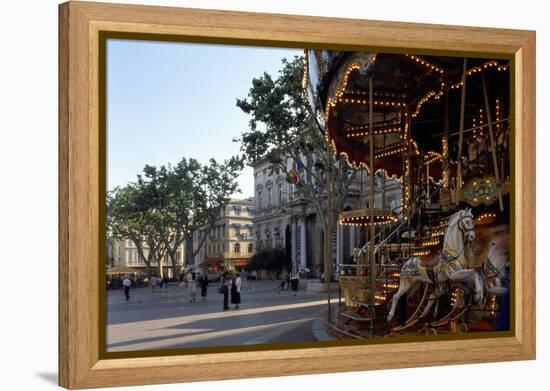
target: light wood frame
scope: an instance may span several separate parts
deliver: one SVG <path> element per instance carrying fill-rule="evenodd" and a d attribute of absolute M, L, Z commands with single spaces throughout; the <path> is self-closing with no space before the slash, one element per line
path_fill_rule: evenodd
<path fill-rule="evenodd" d="M 530 359 L 535 357 L 535 32 L 527 31 L 312 17 L 82 2 L 70 2 L 60 5 L 59 56 L 59 334 L 59 384 L 70 389 L 83 388 L 318 373 Z M 98 211 L 103 200 L 98 197 L 100 172 L 106 168 L 99 154 L 98 41 L 100 31 L 135 32 L 197 37 L 256 41 L 262 44 L 298 47 L 319 47 L 386 48 L 392 50 L 415 49 L 426 52 L 441 50 L 458 55 L 466 53 L 495 53 L 511 55 L 515 65 L 512 76 L 515 86 L 513 119 L 515 146 L 513 227 L 514 285 L 514 336 L 509 337 L 427 342 L 416 342 L 222 353 L 212 353 L 157 357 L 99 359 L 99 263 L 101 258 Z"/>

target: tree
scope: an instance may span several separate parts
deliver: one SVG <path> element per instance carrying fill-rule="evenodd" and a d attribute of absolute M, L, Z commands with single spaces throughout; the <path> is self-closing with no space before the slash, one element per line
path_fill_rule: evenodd
<path fill-rule="evenodd" d="M 170 169 L 170 174 L 167 181 L 169 199 L 168 204 L 172 219 L 173 235 L 168 247 L 168 252 L 174 266 L 177 248 L 184 242 L 184 263 L 189 264 L 202 247 L 208 235 L 215 225 L 221 211 L 227 204 L 232 193 L 240 191 L 236 179 L 244 166 L 242 157 L 235 156 L 221 163 L 211 158 L 208 165 L 201 165 L 197 160 L 184 158 L 174 167 Z M 196 246 L 193 246 L 193 236 L 201 228 L 205 228 Z"/>
<path fill-rule="evenodd" d="M 270 164 L 271 173 L 281 173 L 296 186 L 297 198 L 301 198 L 313 205 L 321 222 L 324 231 L 326 244 L 325 275 L 328 282 L 332 268 L 331 256 L 332 226 L 327 218 L 328 213 L 332 213 L 333 220 L 343 208 L 351 184 L 356 176 L 356 171 L 350 167 L 341 159 L 335 161 L 330 148 L 315 122 L 302 85 L 303 69 L 303 58 L 296 56 L 291 60 L 283 59 L 278 78 L 274 80 L 267 72 L 262 77 L 253 79 L 247 98 L 237 100 L 237 105 L 242 111 L 250 116 L 249 129 L 234 141 L 240 142 L 248 164 L 252 164 L 265 157 Z"/>
<path fill-rule="evenodd" d="M 238 191 L 237 177 L 244 165 L 241 157 L 233 157 L 220 164 L 212 158 L 207 165 L 201 165 L 197 160 L 184 158 L 174 167 L 170 165 L 158 167 L 146 165 L 135 183 L 131 183 L 122 188 L 117 188 L 108 194 L 108 226 L 112 236 L 119 239 L 130 239 L 136 246 L 140 258 L 144 259 L 149 276 L 152 260 L 157 260 L 159 276 L 163 274 L 163 259 L 167 253 L 170 258 L 174 277 L 178 274 L 176 254 L 179 246 L 185 242 L 185 263 L 189 264 L 191 260 L 200 250 L 209 232 L 213 228 L 222 208 L 228 203 L 230 195 Z M 206 226 L 206 234 L 200 239 L 197 247 L 193 248 L 193 234 L 202 226 Z M 144 243 L 149 249 L 147 257 L 144 256 Z"/>
<path fill-rule="evenodd" d="M 107 228 L 109 236 L 118 240 L 124 240 L 128 239 L 132 241 L 136 247 L 139 258 L 144 260 L 147 274 L 151 276 L 151 264 L 153 257 L 153 252 L 149 252 L 146 258 L 144 251 L 145 238 L 151 235 L 151 226 L 148 220 L 148 210 L 149 206 L 147 200 L 142 195 L 142 188 L 136 183 L 130 183 L 123 187 L 118 187 L 108 193 L 107 204 Z"/>
<path fill-rule="evenodd" d="M 258 252 L 253 255 L 250 261 L 246 267 L 247 271 L 255 271 L 259 272 L 260 277 L 263 270 L 265 270 L 274 273 L 277 278 L 283 270 L 286 269 L 286 259 L 285 255 L 284 250 L 279 248 L 274 249 L 265 249 Z"/>

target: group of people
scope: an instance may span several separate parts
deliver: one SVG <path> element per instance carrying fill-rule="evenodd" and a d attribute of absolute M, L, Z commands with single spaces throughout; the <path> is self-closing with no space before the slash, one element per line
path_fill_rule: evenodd
<path fill-rule="evenodd" d="M 242 286 L 242 278 L 238 275 L 230 277 L 228 272 L 224 272 L 221 278 L 220 283 L 219 293 L 223 294 L 223 310 L 225 311 L 230 309 L 229 305 L 229 293 L 231 296 L 231 303 L 235 305 L 234 309 L 240 309 L 241 297 L 240 295 Z"/>
<path fill-rule="evenodd" d="M 150 280 L 150 285 L 152 289 L 153 293 L 155 293 L 157 288 L 161 288 L 160 289 L 165 291 L 167 289 L 168 285 L 168 278 L 165 276 L 161 278 L 162 277 L 156 277 L 156 275 L 153 275 Z"/>
<path fill-rule="evenodd" d="M 219 293 L 223 295 L 223 311 L 230 310 L 229 301 L 233 304 L 235 309 L 239 309 L 241 301 L 241 290 L 243 287 L 243 279 L 238 275 L 230 276 L 228 272 L 224 272 L 220 279 Z M 197 273 L 190 269 L 185 275 L 184 278 L 187 283 L 187 287 L 189 294 L 189 299 L 191 303 L 196 301 L 196 291 L 197 285 L 200 287 L 202 300 L 206 300 L 209 282 L 207 274 L 203 272 Z M 154 294 L 157 288 L 166 290 L 168 285 L 168 279 L 165 275 L 162 279 L 153 275 L 150 280 L 150 284 Z M 122 283 L 126 300 L 127 302 L 130 298 L 129 294 L 132 283 L 129 277 L 125 277 Z"/>
<path fill-rule="evenodd" d="M 230 277 L 228 272 L 224 272 L 220 279 L 220 284 L 218 292 L 223 295 L 223 310 L 229 310 L 229 295 L 231 298 L 231 303 L 235 305 L 235 309 L 238 309 L 241 302 L 240 296 L 242 285 L 242 278 L 238 275 L 231 278 Z M 186 275 L 185 280 L 186 278 L 189 294 L 190 302 L 196 302 L 196 293 L 197 285 L 200 287 L 202 300 L 206 300 L 209 281 L 206 273 L 195 273 L 191 270 L 189 270 Z"/>
<path fill-rule="evenodd" d="M 203 301 L 206 300 L 208 284 L 209 282 L 207 274 L 202 272 L 200 273 L 195 273 L 191 270 L 189 270 L 185 277 L 187 284 L 189 292 L 190 302 L 196 302 L 196 292 L 197 282 L 201 290 L 201 296 Z"/>
<path fill-rule="evenodd" d="M 282 290 L 283 291 L 288 290 L 297 291 L 298 289 L 299 280 L 297 276 L 295 276 L 291 278 L 291 276 L 288 272 L 283 278 L 280 283 L 279 286 L 279 290 L 278 294 L 280 294 Z"/>

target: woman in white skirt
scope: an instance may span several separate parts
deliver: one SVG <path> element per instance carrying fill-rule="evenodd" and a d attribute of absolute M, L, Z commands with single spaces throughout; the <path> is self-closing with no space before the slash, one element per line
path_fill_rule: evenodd
<path fill-rule="evenodd" d="M 195 302 L 196 300 L 196 282 L 191 269 L 187 274 L 188 291 L 189 291 L 190 302 Z"/>

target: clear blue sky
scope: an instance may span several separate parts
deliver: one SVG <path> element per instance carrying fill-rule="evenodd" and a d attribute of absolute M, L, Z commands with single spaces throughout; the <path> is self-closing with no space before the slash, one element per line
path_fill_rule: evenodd
<path fill-rule="evenodd" d="M 249 119 L 236 105 L 236 98 L 246 97 L 253 78 L 262 75 L 264 71 L 276 76 L 281 64 L 281 58 L 304 54 L 302 50 L 216 45 L 154 42 L 125 40 L 108 40 L 107 49 L 107 189 L 134 181 L 145 165 L 175 164 L 183 157 L 194 157 L 204 164 L 212 157 L 219 161 L 239 153 L 239 145 L 231 141 L 247 129 Z M 234 195 L 240 197 L 254 196 L 252 168 L 247 167 L 238 180 L 243 193 Z"/>

